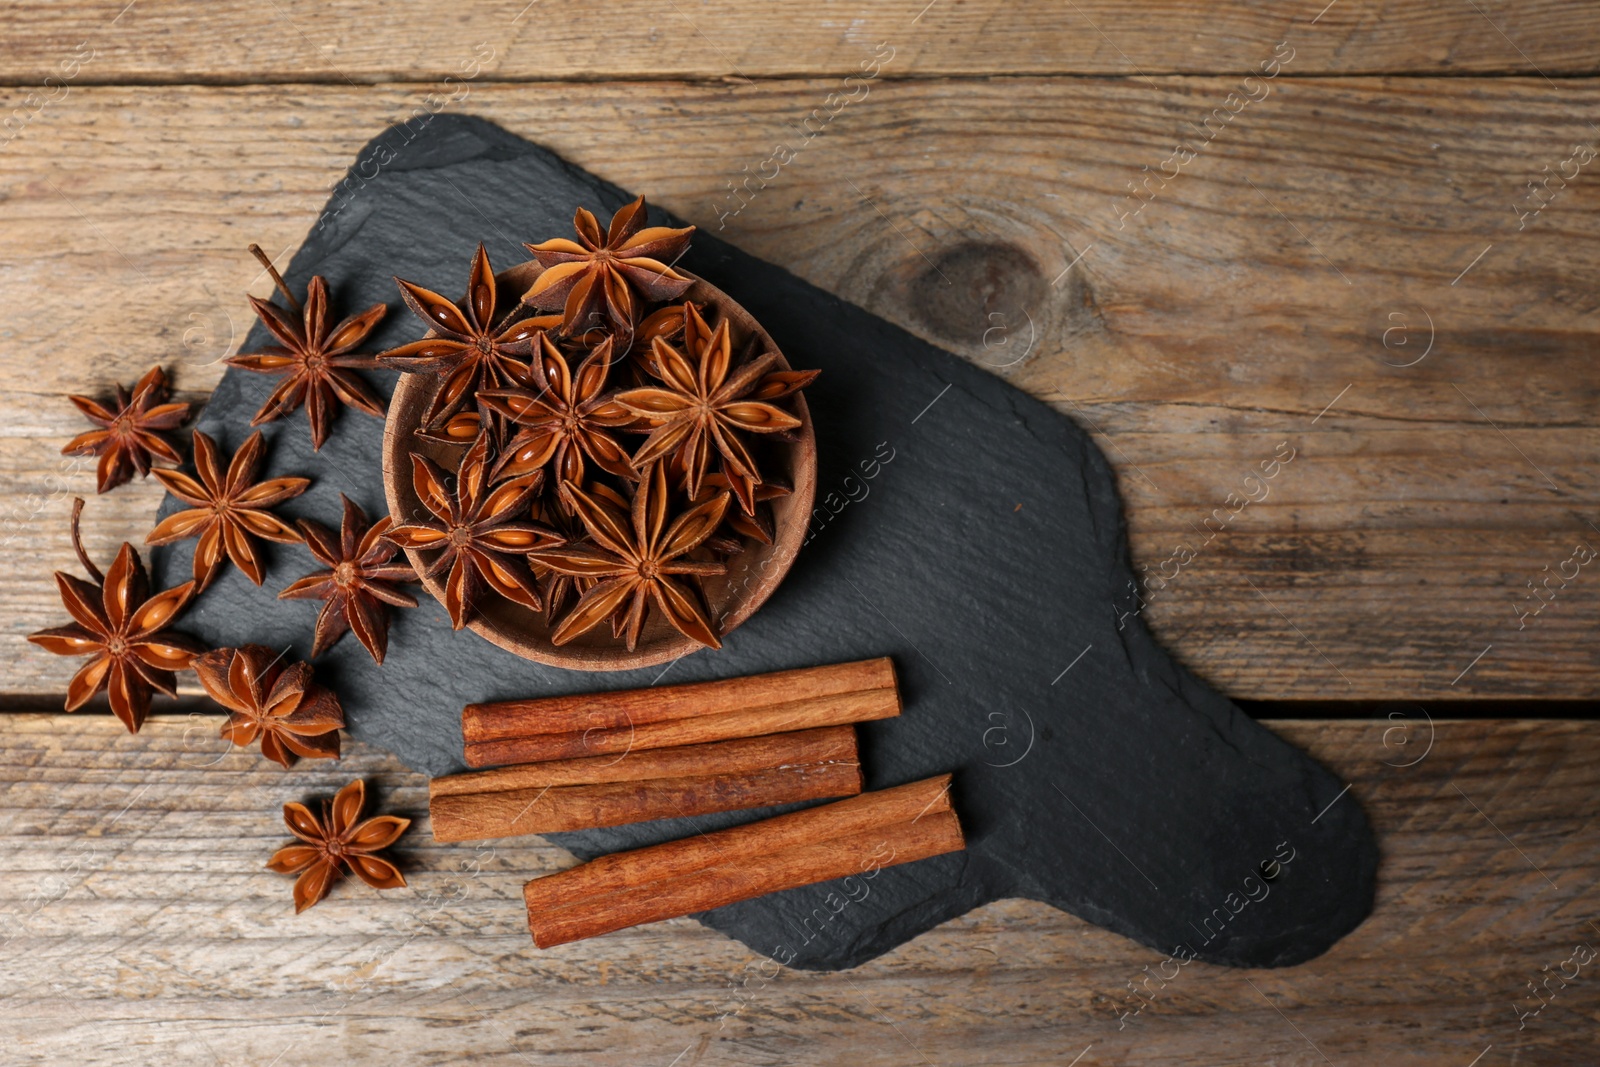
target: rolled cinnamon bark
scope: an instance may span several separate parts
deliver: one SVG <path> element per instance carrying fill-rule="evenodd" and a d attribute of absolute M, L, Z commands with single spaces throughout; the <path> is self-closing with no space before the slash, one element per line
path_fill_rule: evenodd
<path fill-rule="evenodd" d="M 895 717 L 901 710 L 897 691 L 890 689 L 878 689 L 784 702 L 771 706 L 664 720 L 637 725 L 572 732 L 542 734 L 467 744 L 464 757 L 469 766 L 479 767 L 569 759 L 687 745 Z"/>
<path fill-rule="evenodd" d="M 861 791 L 861 776 L 858 766 L 838 763 L 800 766 L 740 774 L 687 777 L 533 789 L 437 797 L 429 803 L 433 838 L 440 843 L 586 829 L 853 795 Z"/>
<path fill-rule="evenodd" d="M 544 734 L 561 734 L 642 726 L 667 720 L 723 714 L 897 687 L 892 663 L 887 657 L 872 660 L 826 665 L 709 682 L 528 700 L 518 700 L 466 705 L 462 714 L 463 736 L 466 745 Z"/>
<path fill-rule="evenodd" d="M 945 775 L 725 830 L 604 857 L 528 883 L 525 888 L 530 930 L 537 946 L 548 947 L 646 923 L 718 907 L 768 893 L 830 880 L 962 849 L 965 841 L 948 796 L 949 776 Z"/>
<path fill-rule="evenodd" d="M 622 755 L 606 755 L 519 764 L 435 778 L 429 782 L 430 799 L 442 796 L 701 775 L 744 773 L 792 765 L 842 762 L 854 765 L 858 762 L 855 730 L 850 724 L 667 748 L 630 750 Z"/>
<path fill-rule="evenodd" d="M 625 753 L 622 757 L 596 757 L 517 766 L 435 779 L 430 784 L 431 829 L 436 842 L 450 842 L 600 827 L 859 794 L 862 784 L 853 727 L 845 726 L 678 748 Z"/>

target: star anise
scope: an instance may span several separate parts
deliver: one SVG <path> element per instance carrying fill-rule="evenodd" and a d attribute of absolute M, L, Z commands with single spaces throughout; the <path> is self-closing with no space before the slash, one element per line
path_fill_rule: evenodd
<path fill-rule="evenodd" d="M 162 432 L 176 428 L 189 416 L 190 404 L 180 402 L 166 403 L 169 395 L 168 380 L 160 366 L 154 366 L 139 379 L 131 393 L 118 383 L 115 387 L 115 399 L 110 407 L 87 397 L 75 395 L 67 397 L 89 420 L 101 428 L 78 435 L 61 450 L 63 455 L 98 455 L 97 492 L 103 493 L 129 481 L 135 472 L 142 478 L 149 473 L 154 458 L 177 464 L 183 460 L 172 443 L 162 436 Z"/>
<path fill-rule="evenodd" d="M 670 497 L 664 465 L 656 464 L 637 488 L 631 506 L 631 524 L 620 511 L 568 483 L 560 488 L 569 508 L 578 515 L 593 542 L 531 553 L 532 561 L 577 578 L 596 579 L 552 635 L 553 645 L 565 644 L 620 612 L 626 619 L 621 631 L 630 652 L 636 645 L 649 606 L 652 602 L 672 626 L 703 645 L 720 648 L 719 638 L 694 592 L 675 580 L 675 576 L 707 576 L 725 573 L 725 564 L 681 558 L 711 537 L 722 520 L 729 498 L 725 492 L 692 508 L 667 525 Z"/>
<path fill-rule="evenodd" d="M 566 358 L 545 333 L 540 336 L 534 370 L 535 379 L 542 391 L 520 389 L 479 392 L 479 402 L 522 428 L 508 443 L 494 473 L 496 477 L 515 477 L 535 471 L 552 462 L 556 480 L 582 487 L 585 471 L 585 457 L 606 472 L 629 480 L 637 477 L 625 450 L 607 431 L 636 421 L 636 416 L 619 405 L 604 391 L 612 364 L 613 342 L 608 336 L 571 372 Z"/>
<path fill-rule="evenodd" d="M 518 520 L 542 485 L 542 469 L 489 487 L 489 435 L 486 429 L 468 450 L 456 474 L 454 493 L 447 488 L 451 477 L 426 457 L 413 453 L 413 480 L 417 496 L 438 521 L 400 524 L 389 529 L 387 537 L 401 547 L 416 550 L 443 550 L 423 573 L 430 578 L 448 570 L 444 601 L 455 629 L 461 629 L 469 619 L 485 585 L 509 599 L 537 611 L 542 605 L 537 583 L 522 557 L 531 552 L 561 544 L 564 540 L 549 528 Z"/>
<path fill-rule="evenodd" d="M 692 280 L 674 271 L 670 264 L 686 251 L 694 228 L 645 227 L 647 212 L 643 196 L 615 212 L 607 231 L 603 234 L 593 213 L 579 207 L 573 222 L 579 241 L 560 238 L 526 246 L 545 268 L 523 297 L 524 304 L 543 309 L 563 308 L 562 329 L 570 336 L 601 327 L 631 337 L 641 300 L 656 302 L 677 299 L 692 285 Z"/>
<path fill-rule="evenodd" d="M 333 692 L 313 682 L 311 667 L 302 661 L 285 667 L 282 654 L 257 644 L 216 650 L 194 659 L 193 666 L 209 696 L 230 711 L 230 718 L 219 735 L 241 748 L 259 739 L 262 754 L 287 768 L 299 757 L 338 759 L 340 751 L 339 729 L 344 726 L 343 708 Z"/>
<path fill-rule="evenodd" d="M 320 819 L 303 804 L 292 802 L 284 804 L 284 819 L 290 831 L 303 843 L 284 846 L 265 865 L 279 874 L 299 874 L 293 890 L 297 914 L 321 901 L 346 866 L 372 887 L 378 890 L 405 887 L 406 881 L 392 862 L 374 854 L 392 845 L 410 825 L 410 819 L 385 814 L 358 821 L 365 804 L 364 781 L 357 779 L 341 789 L 330 804 L 326 802 Z"/>
<path fill-rule="evenodd" d="M 249 248 L 265 266 L 298 316 L 269 301 L 247 297 L 259 318 L 281 344 L 227 358 L 226 363 L 254 372 L 284 376 L 251 421 L 253 426 L 274 420 L 305 406 L 314 450 L 320 450 L 328 435 L 332 418 L 340 401 L 379 419 L 386 414 L 386 404 L 352 368 L 375 367 L 374 357 L 351 353 L 384 317 L 388 307 L 380 303 L 330 326 L 327 283 L 321 275 L 312 277 L 303 307 L 256 244 Z"/>
<path fill-rule="evenodd" d="M 701 482 L 709 472 L 713 450 L 720 454 L 722 468 L 736 488 L 758 485 L 763 478 L 739 433 L 771 434 L 799 428 L 801 420 L 768 402 L 791 395 L 814 380 L 820 371 L 772 371 L 777 356 L 771 352 L 733 368 L 730 326 L 725 318 L 713 331 L 693 306 L 686 308 L 684 335 L 685 354 L 658 336 L 652 342 L 652 369 L 667 386 L 624 390 L 615 398 L 625 409 L 650 420 L 654 428 L 632 459 L 636 469 L 676 454 L 685 472 L 685 487 L 691 499 L 698 496 Z M 754 497 L 740 492 L 741 506 L 753 513 Z"/>
<path fill-rule="evenodd" d="M 395 279 L 409 308 L 435 331 L 436 335 L 378 354 L 378 364 L 404 372 L 438 373 L 442 377 L 422 421 L 424 431 L 437 431 L 481 390 L 506 388 L 526 382 L 530 373 L 528 359 L 537 335 L 554 324 L 552 318 L 535 318 L 496 325 L 497 283 L 484 246 L 480 243 L 470 275 L 467 294 L 459 306 L 436 293 L 400 279 Z"/>
<path fill-rule="evenodd" d="M 320 599 L 325 601 L 315 624 L 312 657 L 320 656 L 350 629 L 379 665 L 386 653 L 389 618 L 384 605 L 415 608 L 417 600 L 393 584 L 417 580 L 410 563 L 394 560 L 400 549 L 385 537 L 393 521 L 387 516 L 369 526 L 364 510 L 341 494 L 344 512 L 338 536 L 315 522 L 303 520 L 298 524 L 312 555 L 329 568 L 301 578 L 279 593 L 279 599 Z"/>
<path fill-rule="evenodd" d="M 65 711 L 80 709 L 94 694 L 106 688 L 112 710 L 130 731 L 137 733 L 147 715 L 153 690 L 176 696 L 174 671 L 191 667 L 194 657 L 204 652 L 204 646 L 190 638 L 164 629 L 187 605 L 194 591 L 193 581 L 151 596 L 142 560 L 133 546 L 124 542 L 107 575 L 103 575 L 83 550 L 79 526 L 83 500 L 75 499 L 72 517 L 72 545 L 93 584 L 59 570 L 55 576 L 63 602 L 76 623 L 31 633 L 28 640 L 57 655 L 93 655 L 93 659 L 77 671 L 68 686 Z"/>
<path fill-rule="evenodd" d="M 147 544 L 162 545 L 198 536 L 192 564 L 198 591 L 207 588 L 227 556 L 258 586 L 263 583 L 263 566 L 251 538 L 260 537 L 280 543 L 298 543 L 303 539 L 293 526 L 265 509 L 302 494 L 311 482 L 304 477 L 283 477 L 256 482 L 264 448 L 261 432 L 254 432 L 232 457 L 224 477 L 215 442 L 199 430 L 193 432 L 194 463 L 200 480 L 177 471 L 157 470 L 155 474 L 175 497 L 192 506 L 163 520 L 146 537 Z"/>

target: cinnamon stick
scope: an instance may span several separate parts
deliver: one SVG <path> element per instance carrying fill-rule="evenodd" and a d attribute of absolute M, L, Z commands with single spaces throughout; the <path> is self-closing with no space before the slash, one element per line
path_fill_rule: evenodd
<path fill-rule="evenodd" d="M 845 726 L 677 748 L 631 752 L 619 757 L 595 757 L 509 767 L 436 779 L 430 783 L 431 830 L 436 841 L 449 842 L 599 827 L 859 794 L 862 784 L 853 727 Z"/>
<path fill-rule="evenodd" d="M 602 827 L 859 794 L 863 781 L 857 764 L 825 763 L 784 767 L 737 774 L 705 775 L 441 796 L 429 801 L 433 838 L 441 843 Z"/>
<path fill-rule="evenodd" d="M 878 689 L 790 701 L 770 706 L 651 722 L 638 725 L 543 734 L 466 744 L 464 757 L 469 766 L 484 767 L 505 764 L 560 760 L 696 744 L 894 717 L 901 711 L 898 693 L 893 689 Z"/>
<path fill-rule="evenodd" d="M 826 665 L 708 682 L 527 700 L 518 700 L 466 705 L 462 714 L 463 738 L 467 745 L 544 734 L 557 734 L 634 727 L 670 720 L 732 713 L 878 690 L 897 689 L 892 662 L 887 657 L 872 660 Z"/>
<path fill-rule="evenodd" d="M 844 725 L 668 748 L 632 750 L 620 756 L 608 755 L 528 763 L 434 778 L 429 783 L 430 800 L 442 796 L 702 775 L 744 773 L 794 765 L 844 762 L 855 766 L 858 758 L 854 727 Z"/>
<path fill-rule="evenodd" d="M 600 858 L 525 885 L 530 930 L 538 947 L 549 947 L 637 925 L 718 907 L 765 894 L 870 871 L 965 848 L 963 834 L 949 802 L 949 775 L 945 775 L 737 827 Z"/>

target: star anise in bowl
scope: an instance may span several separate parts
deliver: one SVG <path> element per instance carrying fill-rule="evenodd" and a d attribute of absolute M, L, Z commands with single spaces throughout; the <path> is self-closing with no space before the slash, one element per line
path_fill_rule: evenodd
<path fill-rule="evenodd" d="M 805 535 L 815 488 L 816 440 L 801 390 L 816 373 L 792 370 L 764 328 L 726 294 L 671 263 L 687 241 L 689 231 L 646 226 L 642 201 L 624 208 L 604 234 L 592 217 L 579 213 L 580 242 L 557 240 L 534 246 L 540 259 L 504 271 L 495 282 L 497 305 L 480 309 L 485 320 L 515 321 L 514 293 L 541 307 L 561 307 L 563 320 L 529 341 L 525 379 L 508 386 L 479 388 L 442 433 L 420 433 L 436 415 L 437 383 L 426 375 L 403 375 L 392 399 L 385 440 L 384 476 L 395 541 L 405 546 L 414 566 L 437 575 L 448 501 L 434 485 L 477 483 L 486 462 L 490 481 L 480 495 L 538 482 L 513 522 L 535 519 L 566 543 L 537 546 L 526 553 L 533 597 L 522 580 L 507 595 L 479 597 L 468 613 L 452 602 L 451 613 L 477 634 L 528 659 L 575 669 L 618 670 L 663 663 L 699 649 L 714 648 L 770 596 L 794 560 Z M 451 583 L 424 580 L 429 591 L 446 601 Z M 464 465 L 459 445 L 473 431 L 473 462 Z"/>

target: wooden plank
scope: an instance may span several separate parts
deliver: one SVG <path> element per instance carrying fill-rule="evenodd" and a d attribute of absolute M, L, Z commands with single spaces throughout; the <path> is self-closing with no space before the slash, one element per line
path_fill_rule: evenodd
<path fill-rule="evenodd" d="M 10 84 L 39 84 L 73 55 L 87 56 L 76 76 L 87 84 L 316 81 L 342 85 L 383 80 L 433 82 L 470 75 L 501 80 L 766 77 L 850 74 L 883 43 L 894 51 L 885 76 L 1088 74 L 1136 77 L 1173 73 L 1243 72 L 1259 66 L 1279 40 L 1293 40 L 1299 73 L 1595 72 L 1600 31 L 1586 6 L 1561 0 L 1443 5 L 1424 0 L 1313 0 L 1293 5 L 1247 0 L 1212 5 L 1193 0 L 1006 3 L 1002 0 L 899 0 L 875 4 L 822 0 L 753 6 L 730 0 L 669 4 L 625 0 L 599 5 L 573 0 L 469 0 L 412 4 L 399 19 L 375 19 L 360 5 L 281 0 L 265 5 L 238 0 L 187 0 L 158 4 L 105 0 L 26 0 L 0 9 L 4 81 Z"/>
<path fill-rule="evenodd" d="M 523 880 L 570 866 L 571 856 L 536 839 L 435 846 L 419 820 L 398 849 L 410 888 L 382 894 L 348 881 L 308 914 L 293 915 L 289 880 L 260 866 L 286 837 L 277 812 L 284 800 L 322 796 L 363 775 L 391 810 L 425 820 L 426 780 L 355 744 L 340 763 L 283 771 L 250 753 L 222 750 L 212 717 L 158 717 L 132 738 L 107 716 L 0 716 L 0 913 L 5 914 L 0 991 L 10 1004 L 8 1063 L 233 1063 L 355 1063 L 814 1065 L 1021 1065 L 1108 1064 L 1392 1064 L 1401 1067 L 1465 1067 L 1492 1045 L 1482 1064 L 1587 1062 L 1600 1012 L 1600 984 L 1591 963 L 1563 986 L 1551 979 L 1542 1011 L 1526 986 L 1560 970 L 1579 944 L 1600 948 L 1595 884 L 1600 875 L 1600 723 L 1413 722 L 1405 746 L 1389 721 L 1270 723 L 1345 779 L 1375 825 L 1383 855 L 1375 914 L 1326 955 L 1295 968 L 1251 972 L 1189 963 L 1140 1009 L 1127 985 L 1158 969 L 1163 956 L 1035 902 L 1001 901 L 949 922 L 879 960 L 840 975 L 770 970 L 743 947 L 689 920 L 674 920 L 544 952 L 530 947 L 519 894 Z"/>
<path fill-rule="evenodd" d="M 1238 698 L 1592 697 L 1600 676 L 1600 651 L 1588 637 L 1600 585 L 1587 569 L 1520 630 L 1516 610 L 1600 523 L 1600 434 L 1594 427 L 1594 299 L 1600 288 L 1600 198 L 1588 166 L 1533 217 L 1518 217 L 1528 182 L 1594 139 L 1581 117 L 1600 104 L 1600 84 L 1588 79 L 1288 79 L 1223 123 L 1237 78 L 1063 79 L 892 82 L 840 117 L 735 216 L 727 187 L 830 88 L 827 80 L 728 85 L 476 85 L 464 104 L 831 290 L 1001 373 L 1094 430 L 1122 479 L 1135 560 L 1156 575 L 1182 544 L 1194 554 L 1144 612 L 1169 646 L 1213 683 Z M 207 391 L 248 319 L 237 293 L 269 290 L 245 243 L 291 253 L 363 140 L 424 105 L 425 88 L 88 88 L 44 113 L 0 159 L 7 225 L 0 232 L 0 363 L 14 389 L 0 404 L 0 453 L 12 565 L 0 577 L 16 638 L 58 616 L 48 570 L 71 560 L 64 534 L 70 494 L 92 486 L 54 453 L 81 424 L 60 394 L 127 381 L 160 359 L 191 398 Z M 157 495 L 144 487 L 97 502 L 87 522 L 98 553 L 147 528 Z M 0 693 L 59 693 L 71 665 L 18 642 L 0 669 Z M 1209 120 L 1216 135 L 1136 216 L 1127 190 Z M 1256 473 L 1282 443 L 1296 451 L 1260 500 L 1229 516 Z M 489 234 L 497 261 L 516 255 L 511 241 Z"/>

